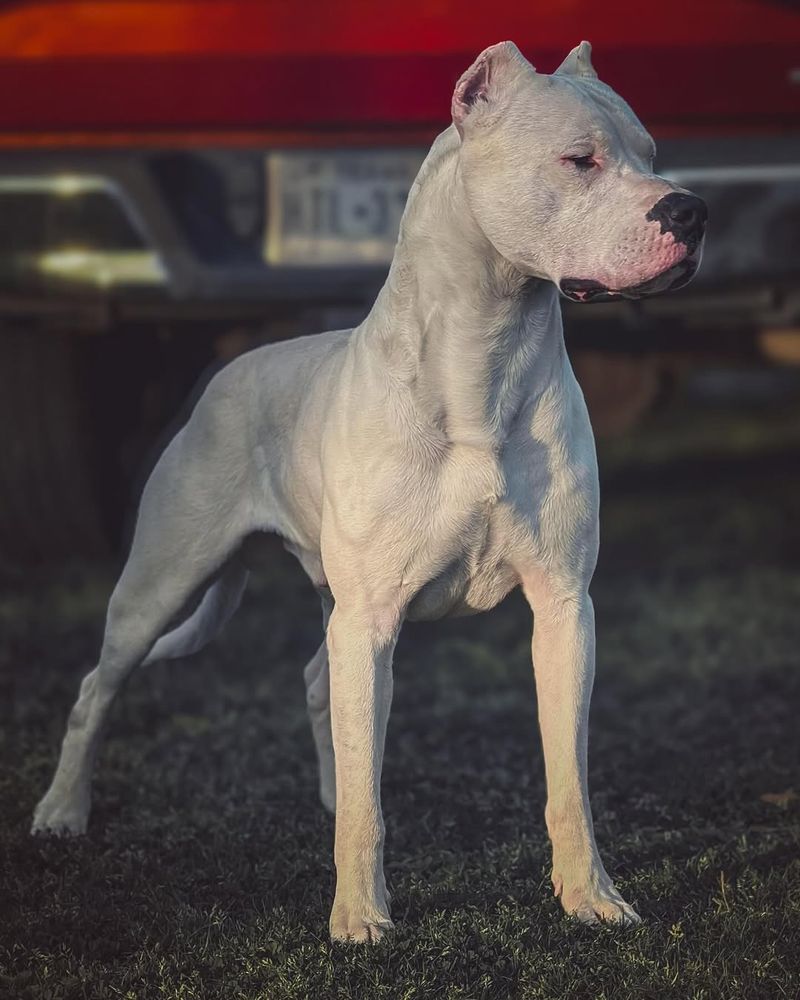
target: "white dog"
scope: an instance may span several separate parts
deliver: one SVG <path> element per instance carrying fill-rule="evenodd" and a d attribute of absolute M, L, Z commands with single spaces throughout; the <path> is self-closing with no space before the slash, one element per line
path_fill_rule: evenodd
<path fill-rule="evenodd" d="M 335 860 L 338 878 L 329 929 L 334 940 L 376 941 L 391 925 L 383 868 L 384 827 L 380 803 L 381 766 L 392 691 L 392 655 L 402 621 L 467 614 L 491 608 L 520 584 L 535 614 L 533 653 L 547 780 L 546 822 L 553 849 L 552 881 L 566 911 L 584 920 L 639 921 L 605 872 L 594 839 L 587 787 L 587 717 L 594 670 L 593 608 L 588 592 L 598 548 L 598 483 L 593 437 L 582 395 L 565 354 L 558 291 L 578 301 L 615 296 L 634 297 L 684 284 L 699 263 L 706 216 L 704 202 L 653 174 L 654 144 L 629 107 L 595 76 L 586 41 L 571 52 L 555 75 L 538 75 L 510 41 L 486 49 L 458 82 L 452 100 L 453 124 L 435 140 L 409 196 L 390 273 L 369 315 L 359 327 L 270 345 L 238 358 L 213 379 L 184 427 L 167 447 L 144 490 L 130 557 L 111 598 L 99 664 L 85 679 L 71 714 L 55 778 L 35 813 L 34 832 L 84 833 L 90 807 L 90 777 L 103 719 L 124 678 L 139 664 L 192 653 L 209 641 L 237 607 L 247 577 L 241 546 L 252 531 L 276 531 L 300 562 L 320 593 L 327 638 L 305 670 L 309 711 L 319 758 L 321 801 L 336 814 Z M 176 617 L 205 588 L 201 603 L 184 623 L 167 632 Z"/>

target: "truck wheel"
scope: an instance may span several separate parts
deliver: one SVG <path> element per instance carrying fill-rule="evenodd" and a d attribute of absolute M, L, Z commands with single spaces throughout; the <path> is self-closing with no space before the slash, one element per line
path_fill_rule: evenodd
<path fill-rule="evenodd" d="M 97 506 L 92 475 L 92 435 L 87 414 L 82 404 L 77 361 L 76 336 L 21 327 L 0 328 L 0 423 L 3 428 L 3 446 L 0 450 L 0 563 L 4 567 L 63 562 L 71 558 L 92 559 L 108 554 L 107 542 Z"/>

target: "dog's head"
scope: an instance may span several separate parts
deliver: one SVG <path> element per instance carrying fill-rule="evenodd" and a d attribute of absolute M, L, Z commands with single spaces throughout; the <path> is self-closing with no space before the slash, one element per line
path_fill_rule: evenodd
<path fill-rule="evenodd" d="M 552 280 L 571 299 L 582 302 L 621 296 L 633 298 L 678 287 L 689 281 L 700 263 L 707 213 L 703 200 L 653 173 L 655 144 L 629 106 L 598 78 L 591 64 L 591 47 L 585 41 L 571 51 L 554 75 L 539 75 L 511 41 L 488 47 L 457 82 L 452 101 L 453 122 L 461 138 L 459 166 L 469 206 L 482 230 L 501 255 L 527 273 Z"/>

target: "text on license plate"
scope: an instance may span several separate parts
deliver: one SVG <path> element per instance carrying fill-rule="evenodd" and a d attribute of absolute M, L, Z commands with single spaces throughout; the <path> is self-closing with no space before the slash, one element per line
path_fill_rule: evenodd
<path fill-rule="evenodd" d="M 274 266 L 324 266 L 385 265 L 391 260 L 402 214 L 409 191 L 424 157 L 424 150 L 289 151 L 269 154 L 267 158 L 267 221 L 265 255 L 267 262 Z"/>

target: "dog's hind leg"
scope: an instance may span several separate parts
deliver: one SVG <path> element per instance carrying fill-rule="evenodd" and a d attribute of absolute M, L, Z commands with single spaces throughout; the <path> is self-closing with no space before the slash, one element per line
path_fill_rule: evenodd
<path fill-rule="evenodd" d="M 101 731 L 113 698 L 130 672 L 143 661 L 170 623 L 197 591 L 219 570 L 239 544 L 245 532 L 240 507 L 244 490 L 229 469 L 217 475 L 208 466 L 203 449 L 208 449 L 208 435 L 198 441 L 182 440 L 180 434 L 164 453 L 144 492 L 131 553 L 109 603 L 105 632 L 98 666 L 84 678 L 77 701 L 71 712 L 56 772 L 50 787 L 34 813 L 33 832 L 84 833 L 89 814 L 91 773 Z"/>
<path fill-rule="evenodd" d="M 324 640 L 304 670 L 307 706 L 318 760 L 319 776 L 319 793 L 322 804 L 331 814 L 336 812 L 335 761 L 331 725 L 330 700 L 330 676 L 327 644 Z M 323 626 L 326 630 L 333 606 L 333 601 L 328 595 L 321 594 L 323 613 Z"/>
<path fill-rule="evenodd" d="M 187 620 L 158 639 L 141 665 L 148 665 L 156 661 L 186 656 L 198 651 L 210 642 L 226 624 L 239 606 L 249 575 L 248 571 L 237 556 L 232 556 L 217 579 L 210 585 L 197 608 Z"/>

